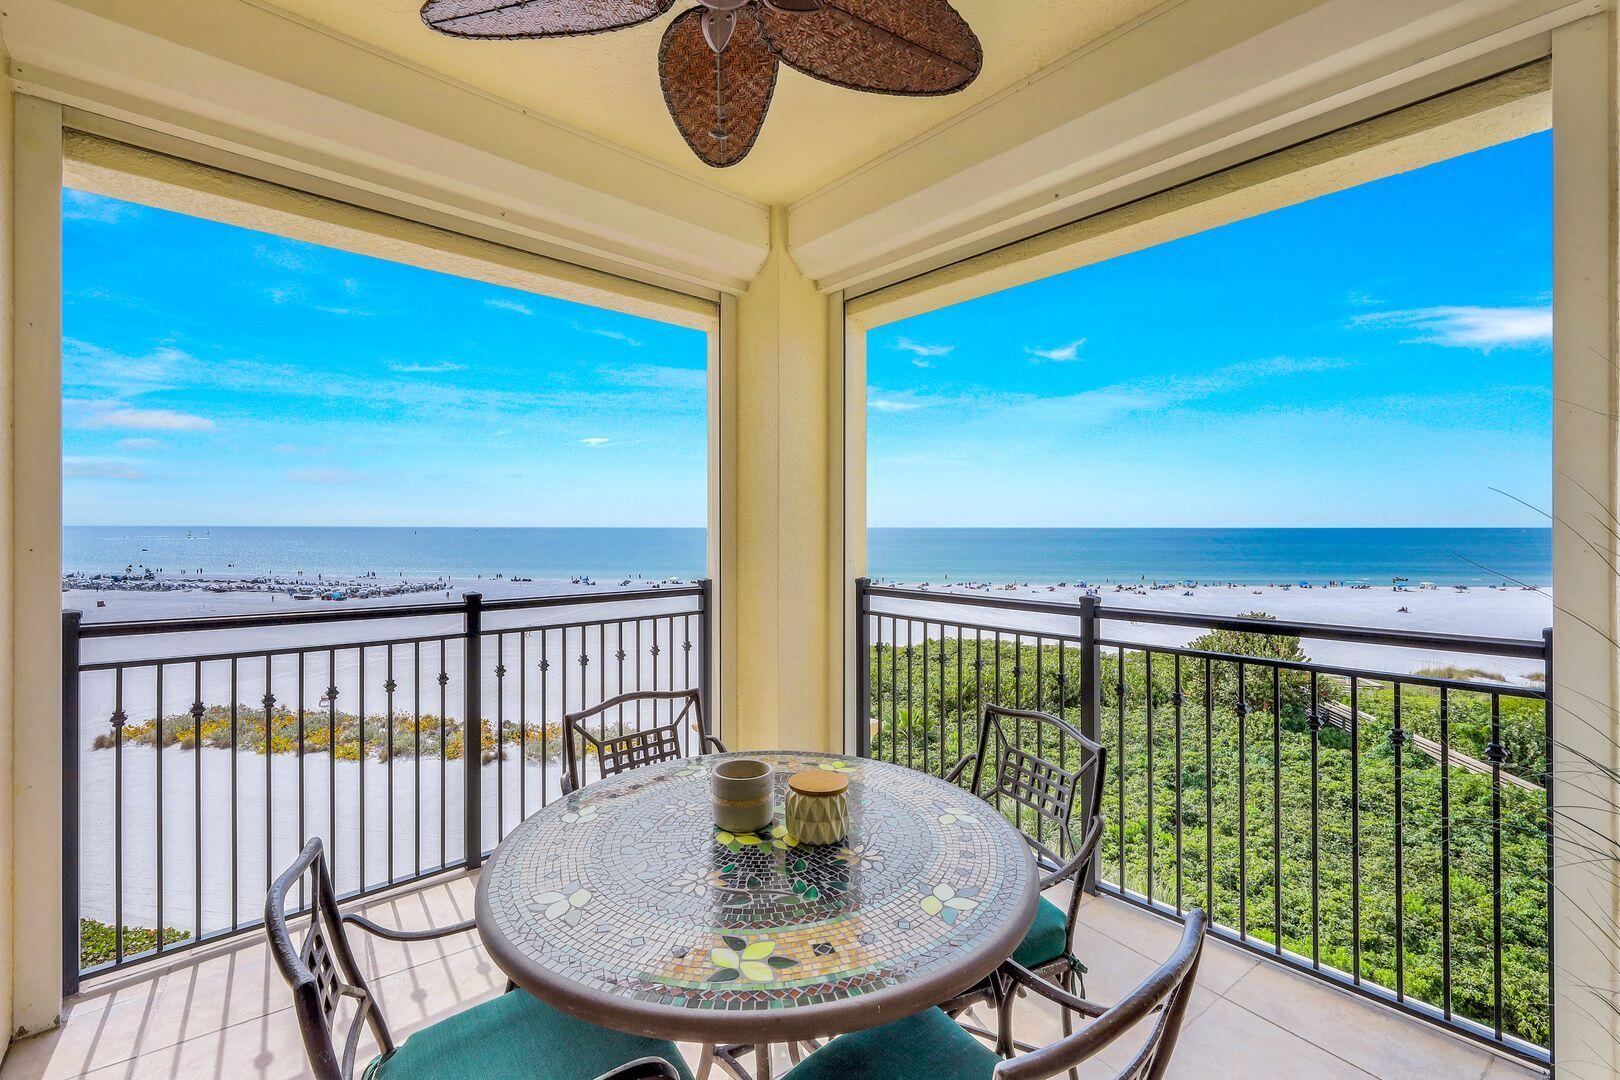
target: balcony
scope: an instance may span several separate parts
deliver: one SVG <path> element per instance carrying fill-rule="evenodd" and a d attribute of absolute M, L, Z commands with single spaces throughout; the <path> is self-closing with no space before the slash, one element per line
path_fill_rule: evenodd
<path fill-rule="evenodd" d="M 1113 609 L 1092 597 L 1076 603 L 887 588 L 861 581 L 858 753 L 941 775 L 972 746 L 973 720 L 986 703 L 1046 710 L 1101 740 L 1111 755 L 1101 803 L 1108 822 L 1078 948 L 1093 999 L 1121 996 L 1174 947 L 1173 920 L 1195 905 L 1213 912 L 1216 927 L 1187 1032 L 1186 1075 L 1269 1075 L 1534 1076 L 1545 1063 L 1550 961 L 1546 937 L 1545 643 Z M 560 793 L 560 716 L 636 688 L 706 688 L 711 610 L 707 583 L 630 593 L 387 607 L 153 623 L 86 623 L 64 616 L 65 652 L 76 668 L 67 685 L 71 807 L 65 863 L 75 872 L 63 980 L 74 1002 L 62 1030 L 18 1046 L 4 1076 L 153 1075 L 200 1056 L 245 1075 L 297 1075 L 303 1059 L 285 985 L 266 961 L 260 920 L 265 886 L 310 835 L 326 842 L 339 892 L 392 925 L 438 925 L 467 918 L 478 863 L 522 818 Z M 366 944 L 387 1013 L 409 1030 L 497 992 L 505 983 L 471 934 L 435 944 Z M 1508 673 L 1500 682 L 1413 665 L 1425 654 L 1485 656 Z M 1390 652 L 1391 670 L 1307 658 L 1298 640 L 1331 653 L 1335 643 Z M 1035 1043 L 1058 1032 L 1051 1014 L 1019 1036 Z"/>
<path fill-rule="evenodd" d="M 67 1080 L 73 1076 L 143 1078 L 211 1075 L 282 1080 L 305 1076 L 306 1060 L 285 985 L 256 935 L 189 954 L 169 964 L 104 977 L 87 985 L 59 1030 L 16 1045 L 0 1073 L 4 1080 Z M 1211 942 L 1172 1077 L 1285 1076 L 1337 1078 L 1513 1080 L 1543 1073 L 1218 942 Z M 431 944 L 367 946 L 359 957 L 398 1033 L 406 1034 L 502 992 L 505 979 L 470 933 Z M 1082 902 L 1082 948 L 1089 967 L 1087 989 L 1097 1000 L 1112 1000 L 1150 971 L 1176 940 L 1168 921 L 1102 895 Z M 459 875 L 365 902 L 361 909 L 385 925 L 408 927 L 447 923 L 471 917 L 473 878 Z M 1058 1035 L 1056 1019 L 1029 1001 L 1027 1036 L 1040 1041 Z M 697 1064 L 696 1047 L 682 1047 L 690 1063 Z M 367 1061 L 375 1049 L 366 1045 L 359 1058 Z"/>

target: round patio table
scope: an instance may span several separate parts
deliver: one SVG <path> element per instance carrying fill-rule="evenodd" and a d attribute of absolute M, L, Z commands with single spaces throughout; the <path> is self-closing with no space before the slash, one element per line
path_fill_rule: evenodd
<path fill-rule="evenodd" d="M 671 761 L 597 781 L 533 814 L 502 842 L 483 870 L 477 889 L 475 922 L 490 956 L 518 987 L 576 1017 L 635 1034 L 712 1045 L 794 1043 L 892 1022 L 950 999 L 983 979 L 1013 952 L 1032 923 L 1038 902 L 1038 875 L 1028 844 L 996 809 L 953 785 L 910 769 L 865 759 L 781 751 Z M 778 803 L 775 824 L 758 834 L 732 835 L 712 825 L 710 769 L 728 756 L 763 758 L 776 770 Z M 782 809 L 790 775 L 814 767 L 839 770 L 850 776 L 851 833 L 843 844 L 804 845 L 784 829 Z"/>

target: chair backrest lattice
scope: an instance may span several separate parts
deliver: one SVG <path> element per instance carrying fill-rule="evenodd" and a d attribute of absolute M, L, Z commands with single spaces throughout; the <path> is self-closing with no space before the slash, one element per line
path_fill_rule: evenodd
<path fill-rule="evenodd" d="M 1107 750 L 1056 715 L 987 704 L 984 711 L 968 788 L 996 806 L 1007 800 L 1033 814 L 1033 836 L 1021 810 L 1015 819 L 1048 870 L 1079 852 L 1087 825 L 1101 813 L 1102 787 Z M 1043 756 L 1043 752 L 1063 755 L 1059 761 Z M 1079 761 L 1070 768 L 1068 759 L 1077 752 Z M 1077 801 L 1083 813 L 1075 814 Z"/>
<path fill-rule="evenodd" d="M 663 691 L 640 691 L 623 694 L 566 716 L 564 730 L 564 795 L 579 789 L 584 782 L 582 754 L 594 753 L 598 774 L 604 778 L 657 763 L 726 750 L 722 744 L 708 734 L 700 693 L 694 689 Z M 652 710 L 652 726 L 644 726 L 643 707 Z M 625 731 L 627 708 L 636 729 Z M 661 705 L 669 719 L 660 722 L 658 715 Z"/>

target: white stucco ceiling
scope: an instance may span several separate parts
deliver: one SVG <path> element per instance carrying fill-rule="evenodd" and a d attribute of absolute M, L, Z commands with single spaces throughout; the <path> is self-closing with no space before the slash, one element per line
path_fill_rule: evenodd
<path fill-rule="evenodd" d="M 813 80 L 784 66 L 767 123 L 750 158 L 727 170 L 711 170 L 697 161 L 678 135 L 660 95 L 656 59 L 660 38 L 668 21 L 693 4 L 679 0 L 670 14 L 651 23 L 602 35 L 539 41 L 475 42 L 450 39 L 425 28 L 418 15 L 420 0 L 253 0 L 261 7 L 272 8 L 493 96 L 564 123 L 765 204 L 788 204 L 847 174 L 1116 29 L 1166 5 L 1165 0 L 955 0 L 955 6 L 977 31 L 986 49 L 983 74 L 966 92 L 944 98 L 906 98 L 856 93 Z"/>

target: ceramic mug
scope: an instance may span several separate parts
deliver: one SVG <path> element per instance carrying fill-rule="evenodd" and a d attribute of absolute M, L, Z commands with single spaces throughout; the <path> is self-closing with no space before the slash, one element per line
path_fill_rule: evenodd
<path fill-rule="evenodd" d="M 733 833 L 758 833 L 772 823 L 775 806 L 775 775 L 770 764 L 756 759 L 728 758 L 716 764 L 712 772 L 712 785 L 715 824 L 721 829 Z"/>

